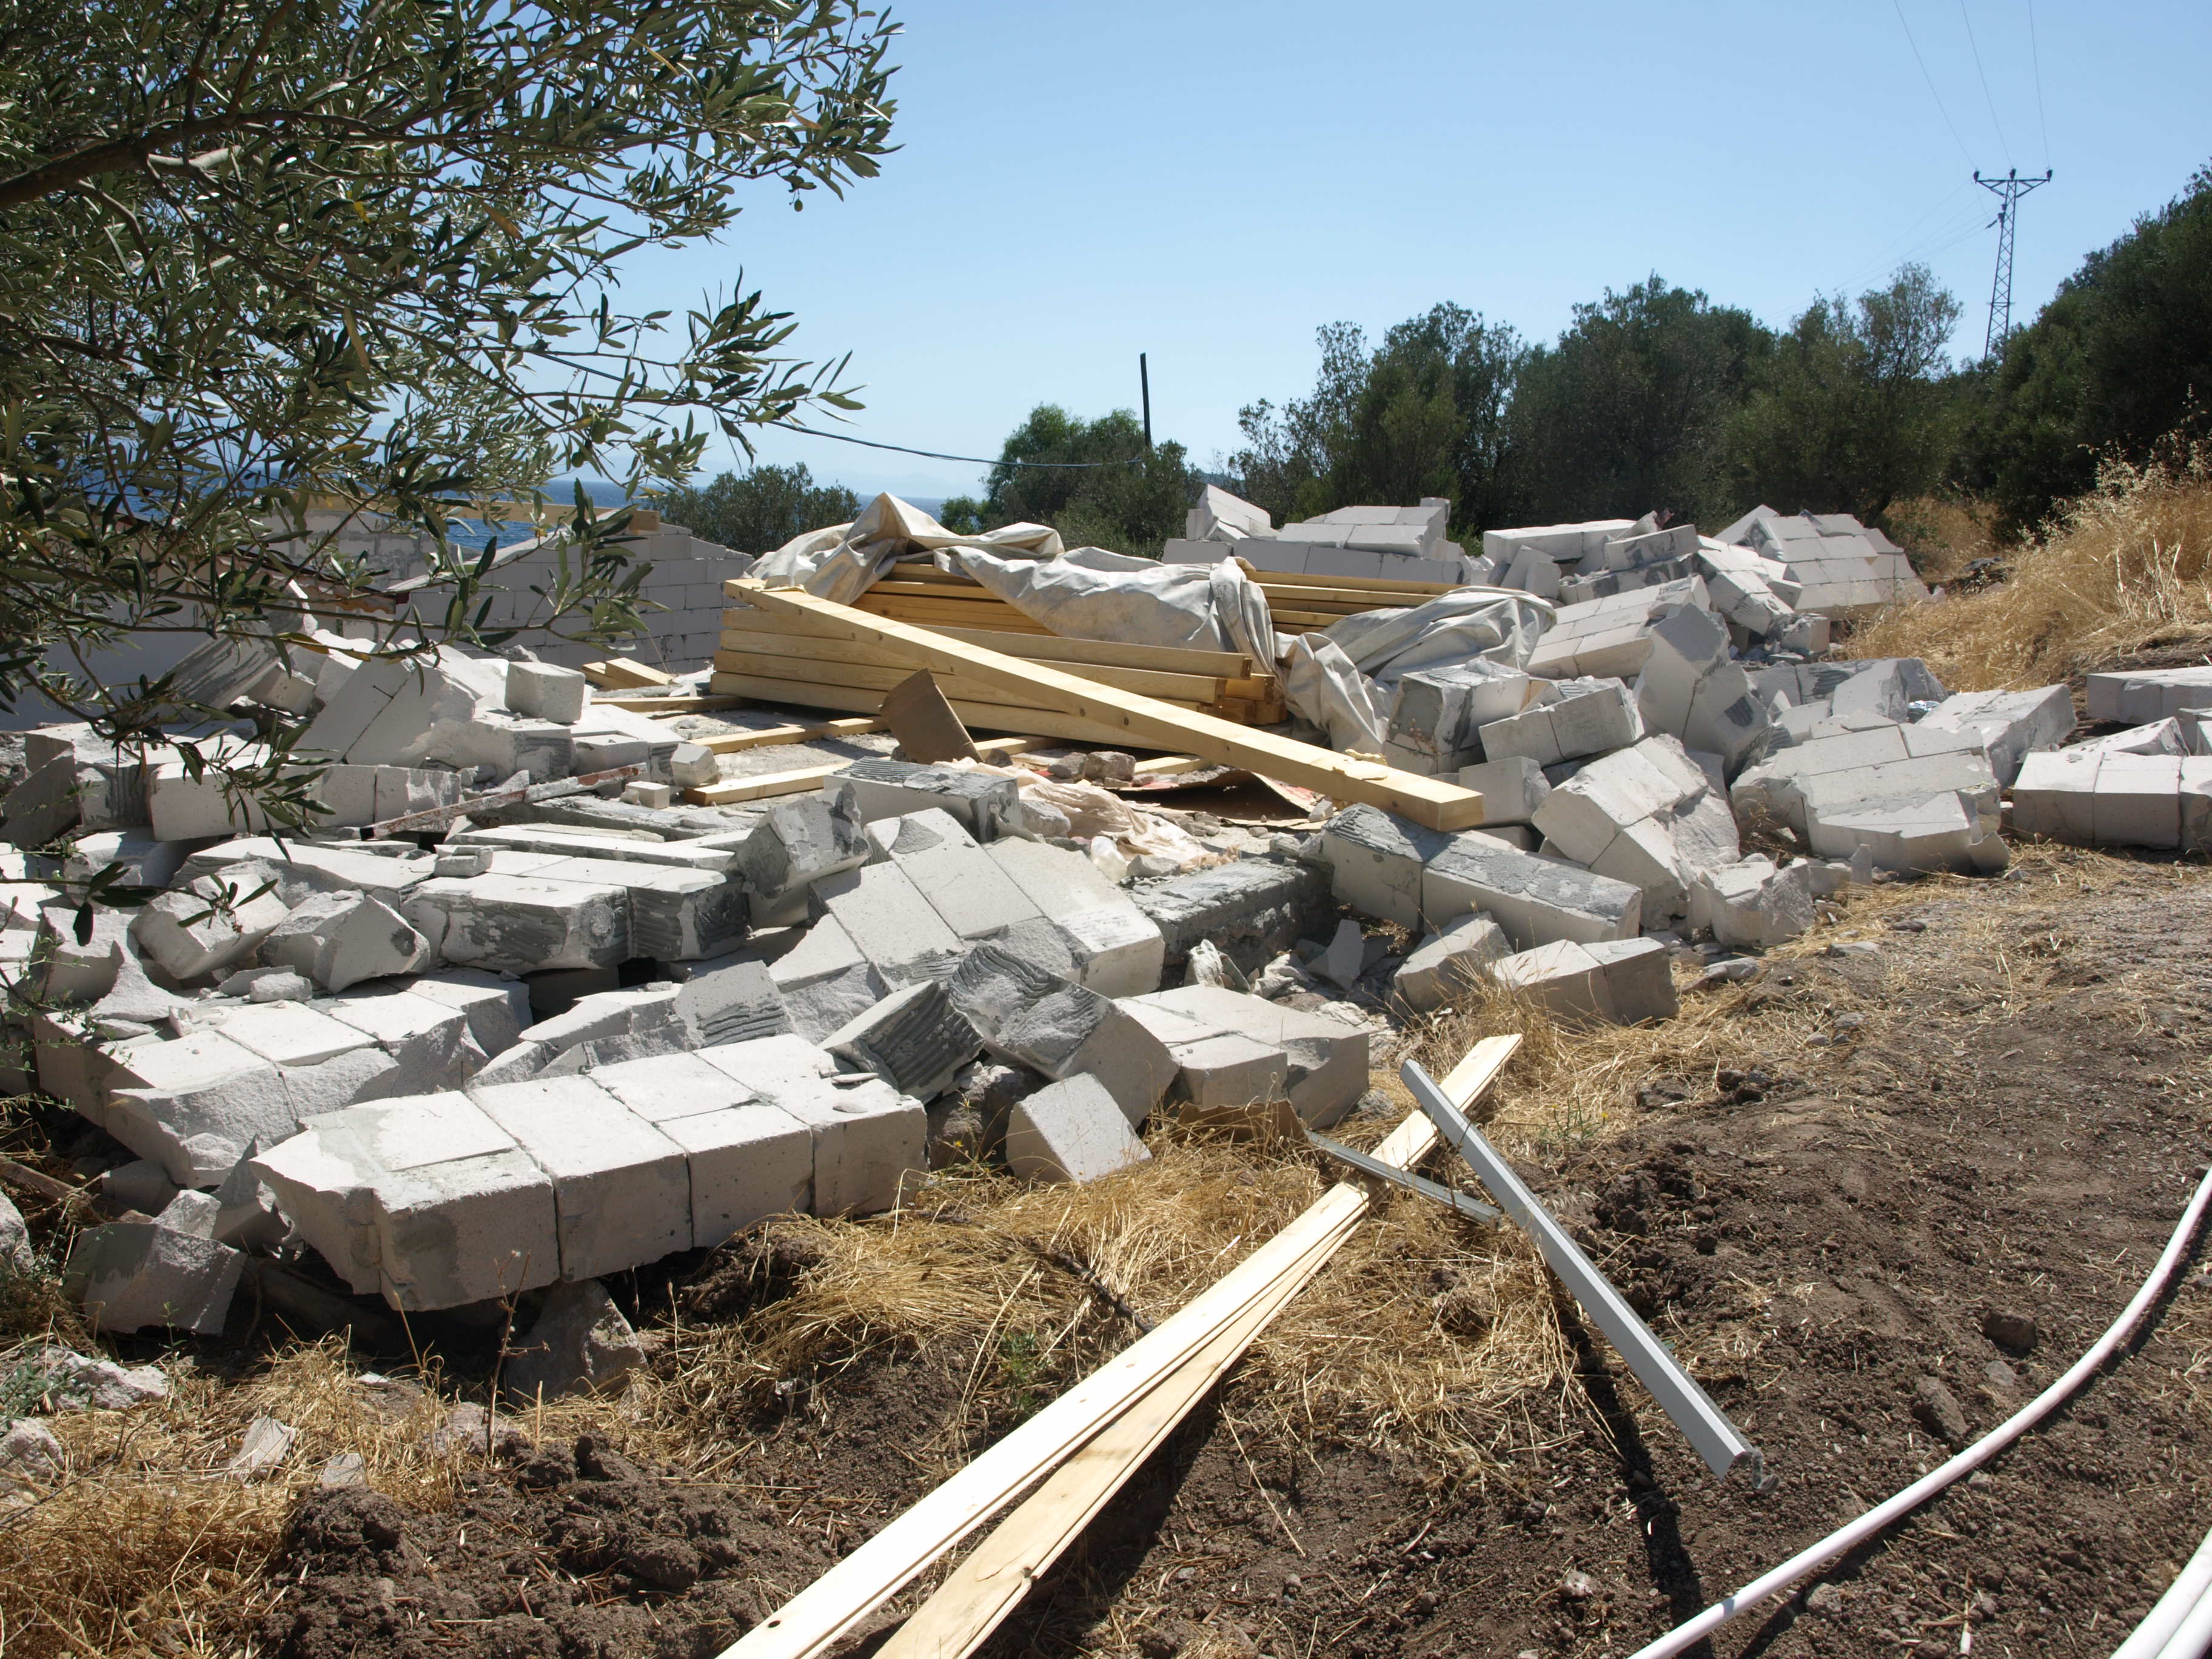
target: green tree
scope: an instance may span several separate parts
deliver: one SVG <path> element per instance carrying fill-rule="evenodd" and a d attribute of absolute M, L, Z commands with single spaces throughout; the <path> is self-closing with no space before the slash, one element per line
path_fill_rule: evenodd
<path fill-rule="evenodd" d="M 757 465 L 743 473 L 723 472 L 702 486 L 684 486 L 667 491 L 661 499 L 661 513 L 671 521 L 683 525 L 698 537 L 737 550 L 757 555 L 771 551 L 807 531 L 853 520 L 861 509 L 859 496 L 841 484 L 815 485 L 809 467 L 802 462 L 793 465 Z"/>
<path fill-rule="evenodd" d="M 1410 504 L 1431 495 L 1454 500 L 1454 525 L 1473 531 L 1506 521 L 1514 491 L 1505 415 L 1525 349 L 1513 329 L 1447 302 L 1389 329 L 1381 345 L 1370 352 L 1363 331 L 1351 323 L 1331 324 L 1318 332 L 1323 361 L 1313 395 L 1276 410 L 1265 401 L 1239 411 L 1247 447 L 1231 459 L 1249 497 L 1282 520 L 1311 517 L 1343 505 Z"/>
<path fill-rule="evenodd" d="M 74 6 L 8 5 L 0 34 L 0 704 L 35 698 L 121 738 L 150 738 L 173 687 L 99 684 L 77 665 L 128 631 L 283 637 L 301 592 L 343 605 L 374 592 L 375 573 L 337 555 L 332 537 L 298 538 L 311 499 L 371 502 L 399 529 L 427 532 L 441 550 L 427 585 L 403 604 L 382 640 L 395 653 L 432 637 L 477 641 L 479 560 L 451 534 L 471 499 L 536 495 L 556 475 L 597 472 L 637 489 L 688 478 L 713 428 L 736 439 L 817 398 L 850 407 L 829 369 L 788 358 L 789 319 L 743 292 L 684 315 L 627 313 L 614 302 L 618 263 L 634 248 L 708 241 L 732 226 L 743 185 L 762 180 L 793 200 L 872 174 L 888 144 L 888 21 L 844 0 L 582 0 L 518 8 L 496 0 L 84 0 Z M 628 514 L 592 515 L 579 488 L 574 562 L 544 605 L 579 635 L 622 635 L 638 620 L 619 545 Z"/>
<path fill-rule="evenodd" d="M 1522 511 L 1529 522 L 1571 521 L 1668 509 L 1680 518 L 1714 520 L 1731 516 L 1725 448 L 1729 426 L 1772 348 L 1772 334 L 1747 312 L 1712 304 L 1703 292 L 1668 286 L 1656 274 L 1626 290 L 1575 307 L 1574 323 L 1553 346 L 1534 348 L 1520 368 L 1506 424 Z"/>
<path fill-rule="evenodd" d="M 1817 300 L 1778 340 L 1749 400 L 1736 415 L 1729 443 L 1735 505 L 1768 501 L 1790 510 L 1844 512 L 1878 520 L 1894 501 L 1933 489 L 1952 463 L 1958 436 L 1958 404 L 1945 348 L 1961 309 L 1924 265 L 1907 264 L 1887 283 L 1849 301 L 1840 296 Z"/>
<path fill-rule="evenodd" d="M 1200 486 L 1182 445 L 1160 441 L 1147 450 L 1141 425 L 1133 411 L 1121 409 L 1089 422 L 1053 404 L 1040 404 L 1006 440 L 980 501 L 958 497 L 945 502 L 947 528 L 976 530 L 1018 520 L 1053 525 L 1070 546 L 1094 545 L 1141 556 L 1158 557 L 1166 539 L 1182 534 L 1183 518 Z"/>
<path fill-rule="evenodd" d="M 2088 257 L 2033 322 L 2008 339 L 2001 365 L 1983 370 L 1988 391 L 1966 459 L 1966 481 L 1997 500 L 2002 529 L 2020 534 L 2043 520 L 2057 501 L 2092 488 L 2099 459 L 2110 453 L 2138 465 L 2148 458 L 2160 438 L 2187 423 L 2212 396 L 2212 165 L 2194 173 L 2185 191 L 2160 210 L 2139 217 L 2129 233 Z"/>

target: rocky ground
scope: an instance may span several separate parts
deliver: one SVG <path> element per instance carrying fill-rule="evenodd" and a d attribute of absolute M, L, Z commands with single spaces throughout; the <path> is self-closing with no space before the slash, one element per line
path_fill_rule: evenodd
<path fill-rule="evenodd" d="M 1895 1490 L 2033 1395 L 2105 1328 L 2161 1249 L 2212 1145 L 2212 884 L 2201 870 L 2040 854 L 2013 880 L 1887 887 L 1729 995 L 1740 1059 L 1700 1070 L 1658 1065 L 1628 1085 L 1613 1121 L 1520 1137 L 1524 1170 L 1764 1453 L 1779 1483 L 1770 1495 L 1719 1486 L 1569 1304 L 1556 1308 L 1574 1370 L 1528 1393 L 1519 1431 L 1449 1463 L 1341 1429 L 1303 1441 L 1267 1428 L 1251 1365 L 1188 1423 L 993 1639 L 991 1652 L 1412 1656 L 1625 1653 Z M 960 1363 L 885 1349 L 812 1386 L 807 1410 L 758 1410 L 712 1474 L 675 1477 L 620 1455 L 620 1414 L 599 1437 L 543 1437 L 465 1472 L 451 1507 L 412 1510 L 368 1492 L 311 1493 L 277 1546 L 253 1639 L 270 1654 L 707 1655 L 925 1491 L 941 1471 L 919 1452 L 968 1406 Z M 2199 1381 L 2212 1357 L 2212 1278 L 2192 1269 L 2140 1341 L 2049 1425 L 1798 1596 L 1738 1620 L 1713 1645 L 1723 1655 L 2105 1655 L 2155 1598 L 2212 1521 L 2212 1486 L 2196 1453 L 2212 1420 Z M 682 1304 L 710 1319 L 787 1292 L 793 1279 L 710 1261 Z M 1480 1287 L 1409 1257 L 1401 1288 L 1447 1322 L 1482 1324 Z"/>

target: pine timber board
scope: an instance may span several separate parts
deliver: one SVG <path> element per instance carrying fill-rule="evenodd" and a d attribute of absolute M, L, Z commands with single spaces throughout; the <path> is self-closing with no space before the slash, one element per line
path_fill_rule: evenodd
<path fill-rule="evenodd" d="M 1007 732 L 1020 732 L 1064 742 L 1127 749 L 1132 741 L 1127 732 L 1049 709 L 953 698 L 948 699 L 964 725 L 974 730 Z M 823 684 L 817 682 L 744 675 L 717 671 L 711 683 L 714 688 L 757 700 L 805 707 L 840 709 L 873 714 L 880 708 L 884 694 L 880 690 Z"/>
<path fill-rule="evenodd" d="M 1260 569 L 1241 556 L 1235 561 L 1250 579 L 1264 586 L 1313 586 L 1372 590 L 1381 593 L 1421 594 L 1430 598 L 1455 590 L 1464 584 L 1437 584 L 1406 581 L 1385 578 L 1364 578 L 1323 575 Z"/>
<path fill-rule="evenodd" d="M 738 706 L 742 700 L 708 696 L 641 696 L 634 697 L 601 695 L 590 698 L 591 708 L 610 708 L 657 716 L 719 711 Z"/>
<path fill-rule="evenodd" d="M 1193 754 L 1325 793 L 1338 802 L 1363 802 L 1399 813 L 1425 827 L 1445 831 L 1476 827 L 1484 818 L 1481 795 L 1446 781 L 1407 773 L 1133 694 L 1097 684 L 1045 664 L 1029 662 L 936 635 L 926 629 L 836 605 L 796 590 L 767 589 L 737 579 L 725 591 L 762 609 L 814 616 L 823 628 L 860 642 L 900 648 L 908 666 L 931 669 L 995 687 L 1010 702 L 1047 706 L 1143 747 Z M 711 690 L 744 693 L 741 686 L 723 684 L 719 675 Z"/>
<path fill-rule="evenodd" d="M 875 1659 L 963 1659 L 983 1643 L 1128 1480 L 1240 1358 L 1250 1343 L 1307 1281 L 1288 1275 L 1264 1291 L 1206 1344 L 1060 1466 L 1040 1488 L 1011 1513 L 957 1565 L 939 1589 L 876 1651 Z M 1518 1036 L 1503 1036 L 1479 1042 L 1439 1086 L 1462 1110 L 1468 1110 L 1493 1082 L 1518 1045 Z M 1417 1115 L 1405 1121 L 1375 1153 L 1380 1161 L 1407 1169 L 1435 1145 L 1434 1133 L 1421 1146 L 1413 1127 L 1427 1120 Z"/>
<path fill-rule="evenodd" d="M 807 656 L 796 658 L 767 652 L 718 650 L 712 664 L 716 672 L 785 679 L 817 679 L 823 684 L 888 691 L 915 672 L 912 665 L 884 663 L 881 659 Z M 939 668 L 932 670 L 949 696 L 963 696 L 971 701 L 991 701 L 1000 689 Z M 1194 709 L 1218 699 L 1164 697 L 1159 700 Z"/>
<path fill-rule="evenodd" d="M 1006 634 L 992 630 L 947 627 L 933 630 L 1016 656 L 1065 663 L 1085 663 L 1215 677 L 1228 679 L 1273 678 L 1273 673 L 1255 667 L 1253 658 L 1241 652 L 1143 645 L 1050 635 Z M 723 629 L 809 632 L 805 617 L 777 617 L 757 610 L 734 608 L 723 613 Z"/>
<path fill-rule="evenodd" d="M 786 745 L 828 738 L 842 738 L 884 731 L 884 723 L 878 719 L 856 718 L 809 723 L 793 723 L 691 739 L 717 754 L 741 751 L 758 747 Z M 750 700 L 732 696 L 732 703 L 742 703 Z"/>
<path fill-rule="evenodd" d="M 614 689 L 630 689 L 672 684 L 674 677 L 662 671 L 630 659 L 618 658 L 584 665 L 581 671 L 593 686 Z"/>
<path fill-rule="evenodd" d="M 1203 1354 L 1251 1308 L 1288 1283 L 1300 1287 L 1327 1265 L 1373 1204 L 1364 1187 L 1340 1182 L 1188 1304 L 1002 1437 L 723 1651 L 720 1659 L 816 1659 L 1032 1481 L 1054 1469 Z M 1439 1137 L 1425 1115 L 1416 1110 L 1376 1148 L 1374 1156 L 1410 1169 L 1436 1146 Z M 1520 1040 L 1516 1036 L 1480 1044 L 1442 1086 L 1455 1100 L 1479 1055 L 1492 1077 Z"/>
<path fill-rule="evenodd" d="M 739 672 L 761 672 L 721 663 L 721 656 L 728 653 L 812 659 L 837 664 L 873 664 L 884 660 L 850 642 L 792 631 L 724 629 L 720 635 L 716 665 L 739 667 Z M 1225 678 L 1091 664 L 1061 663 L 1067 672 L 1132 691 L 1194 704 L 1210 702 L 1234 694 Z"/>

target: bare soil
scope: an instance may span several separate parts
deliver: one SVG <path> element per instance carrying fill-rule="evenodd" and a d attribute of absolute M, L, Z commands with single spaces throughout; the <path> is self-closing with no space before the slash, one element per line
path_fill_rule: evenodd
<path fill-rule="evenodd" d="M 1835 954 L 1775 959 L 1744 999 L 1753 1019 L 1773 1013 L 1774 1050 L 1711 1075 L 1646 1078 L 1618 1133 L 1559 1139 L 1523 1170 L 1763 1451 L 1779 1483 L 1769 1495 L 1719 1485 L 1569 1303 L 1558 1309 L 1579 1369 L 1556 1384 L 1550 1419 L 1492 1461 L 1455 1472 L 1333 1439 L 1291 1444 L 1246 1420 L 1247 1380 L 1233 1377 L 1162 1450 L 993 1639 L 990 1654 L 1419 1655 L 1625 1654 L 1932 1468 L 1961 1427 L 1923 1396 L 1938 1382 L 1974 1437 L 2029 1399 L 2094 1340 L 2142 1280 L 2204 1166 L 2212 1115 L 2212 883 L 2147 861 L 2095 884 L 1931 883 L 1898 895 Z M 431 1516 L 354 1493 L 307 1498 L 271 1571 L 292 1584 L 262 1629 L 265 1651 L 295 1654 L 708 1654 L 930 1487 L 939 1471 L 921 1455 L 963 1401 L 945 1360 L 884 1357 L 811 1384 L 806 1399 L 760 1416 L 717 1485 L 677 1482 L 552 1445 L 483 1470 L 462 1504 Z M 1713 1646 L 1723 1656 L 1933 1654 L 2073 1655 L 2106 1655 L 2212 1526 L 2203 1376 L 2212 1358 L 2212 1291 L 2193 1267 L 2140 1340 L 2050 1425 L 1800 1594 L 1727 1626 Z M 790 1281 L 727 1255 L 708 1264 L 688 1303 L 710 1317 Z M 1422 1286 L 1444 1322 L 1468 1315 L 1445 1271 Z"/>

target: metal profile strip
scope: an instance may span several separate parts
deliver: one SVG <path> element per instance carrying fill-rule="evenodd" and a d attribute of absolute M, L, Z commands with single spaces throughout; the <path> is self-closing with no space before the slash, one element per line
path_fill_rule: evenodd
<path fill-rule="evenodd" d="M 1466 1194 L 1378 1159 L 1308 1129 L 1306 1139 L 1319 1151 L 1364 1175 L 1408 1189 L 1451 1207 L 1468 1218 L 1486 1224 L 1503 1219 L 1502 1212 Z"/>
<path fill-rule="evenodd" d="M 1740 1465 L 1746 1465 L 1754 1490 L 1768 1490 L 1774 1479 L 1765 1474 L 1763 1458 L 1686 1370 L 1479 1132 L 1453 1104 L 1418 1063 L 1407 1060 L 1400 1074 L 1419 1105 L 1445 1139 L 1463 1157 L 1504 1209 L 1534 1239 L 1553 1272 L 1566 1283 L 1576 1299 L 1717 1476 L 1723 1480 Z"/>

